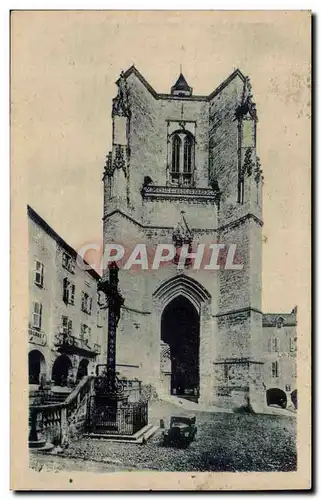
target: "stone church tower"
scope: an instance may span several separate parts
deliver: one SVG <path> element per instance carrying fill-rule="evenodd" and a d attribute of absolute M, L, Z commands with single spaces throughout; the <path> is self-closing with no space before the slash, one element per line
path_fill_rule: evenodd
<path fill-rule="evenodd" d="M 112 151 L 108 154 L 104 174 L 104 208 L 103 221 L 104 245 L 114 242 L 123 244 L 129 252 L 139 243 L 146 243 L 151 250 L 158 244 L 174 243 L 178 250 L 184 242 L 195 253 L 198 244 L 236 245 L 235 262 L 241 263 L 238 269 L 195 269 L 187 262 L 182 270 L 174 259 L 157 269 L 122 269 L 119 274 L 121 290 L 125 299 L 118 328 L 117 351 L 118 370 L 130 378 L 136 377 L 153 386 L 159 394 L 170 394 L 188 398 L 203 404 L 236 407 L 250 402 L 257 409 L 263 401 L 262 362 L 261 261 L 261 232 L 262 222 L 261 199 L 261 171 L 256 152 L 256 129 L 257 117 L 249 80 L 237 69 L 209 95 L 196 95 L 181 74 L 169 93 L 158 94 L 133 65 L 117 80 L 118 92 L 113 101 L 112 114 L 113 126 Z"/>

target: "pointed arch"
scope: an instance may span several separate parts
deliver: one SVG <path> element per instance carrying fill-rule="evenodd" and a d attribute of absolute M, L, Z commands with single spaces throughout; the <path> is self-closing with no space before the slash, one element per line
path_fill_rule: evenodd
<path fill-rule="evenodd" d="M 189 186 L 193 185 L 195 162 L 194 158 L 195 156 L 195 138 L 190 131 L 183 129 L 176 129 L 169 137 L 170 149 L 170 158 L 169 162 L 170 166 L 170 179 L 171 183 L 181 186 Z"/>
<path fill-rule="evenodd" d="M 153 298 L 161 303 L 163 308 L 174 298 L 181 295 L 188 299 L 194 306 L 199 313 L 202 303 L 207 303 L 211 300 L 211 296 L 207 290 L 197 281 L 189 276 L 182 274 L 169 279 L 165 281 L 157 288 L 153 294 Z"/>

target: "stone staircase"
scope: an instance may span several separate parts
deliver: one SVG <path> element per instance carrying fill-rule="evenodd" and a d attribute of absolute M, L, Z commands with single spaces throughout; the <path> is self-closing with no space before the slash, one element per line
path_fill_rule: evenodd
<path fill-rule="evenodd" d="M 94 385 L 96 377 L 88 376 L 83 378 L 73 390 L 55 388 L 49 392 L 36 390 L 29 394 L 29 449 L 33 451 L 48 451 L 55 447 L 61 449 L 75 439 L 84 436 L 95 439 L 102 439 L 120 442 L 128 442 L 143 444 L 156 432 L 158 426 L 148 423 L 148 402 L 127 402 L 123 410 L 124 414 L 118 423 L 120 427 L 111 434 L 107 426 L 103 433 L 99 428 L 99 417 L 96 426 L 96 419 L 93 426 L 93 417 L 96 403 Z M 142 418 L 140 406 L 146 407 L 144 414 L 146 418 Z M 128 418 L 132 412 L 132 423 Z"/>
<path fill-rule="evenodd" d="M 120 435 L 112 434 L 104 433 L 106 434 L 98 433 L 85 433 L 84 437 L 95 439 L 104 440 L 111 442 L 128 443 L 142 444 L 148 440 L 149 438 L 153 436 L 158 429 L 158 426 L 152 424 L 148 424 L 132 435 Z"/>
<path fill-rule="evenodd" d="M 87 409 L 93 390 L 94 377 L 87 376 L 82 379 L 78 385 L 71 392 L 67 390 L 63 391 L 34 391 L 29 397 L 29 449 L 45 451 L 57 445 L 61 446 L 65 445 L 78 434 L 83 433 L 86 425 Z"/>

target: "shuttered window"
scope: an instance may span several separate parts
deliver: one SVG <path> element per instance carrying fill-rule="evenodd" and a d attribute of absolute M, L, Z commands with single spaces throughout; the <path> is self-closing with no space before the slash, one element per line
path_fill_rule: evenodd
<path fill-rule="evenodd" d="M 271 368 L 271 372 L 272 378 L 278 378 L 279 376 L 279 365 L 278 361 L 274 361 L 276 362 L 272 362 Z"/>
<path fill-rule="evenodd" d="M 41 329 L 42 323 L 42 304 L 38 302 L 34 302 L 33 304 L 32 323 L 33 328 L 40 329 Z"/>
<path fill-rule="evenodd" d="M 38 286 L 43 287 L 44 273 L 44 266 L 41 262 L 36 260 L 35 263 L 35 274 L 34 281 Z"/>

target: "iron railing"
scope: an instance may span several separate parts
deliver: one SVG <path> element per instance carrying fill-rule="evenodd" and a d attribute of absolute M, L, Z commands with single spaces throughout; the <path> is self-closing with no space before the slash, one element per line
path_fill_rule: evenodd
<path fill-rule="evenodd" d="M 116 416 L 113 409 L 113 408 L 106 405 L 104 401 L 99 402 L 94 395 L 92 398 L 90 415 L 91 419 L 89 427 L 90 427 L 91 432 L 104 434 L 127 435 L 133 435 L 148 424 L 148 402 L 138 402 L 126 403 L 116 409 Z"/>

